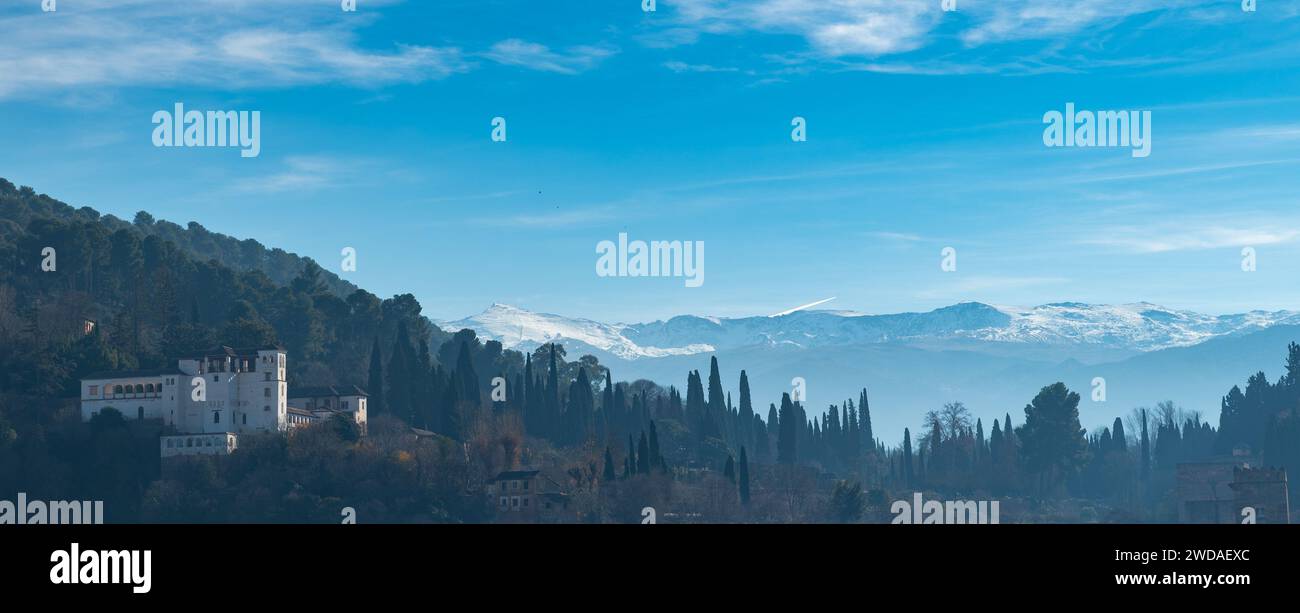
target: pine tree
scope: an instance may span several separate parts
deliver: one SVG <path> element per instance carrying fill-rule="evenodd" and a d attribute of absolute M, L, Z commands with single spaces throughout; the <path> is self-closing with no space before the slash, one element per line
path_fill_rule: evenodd
<path fill-rule="evenodd" d="M 1087 456 L 1087 441 L 1078 417 L 1079 395 L 1060 382 L 1043 388 L 1025 408 L 1026 420 L 1020 434 L 1020 438 L 1026 469 L 1038 473 L 1044 480 L 1041 485 L 1049 487 L 1072 475 L 1082 466 Z"/>

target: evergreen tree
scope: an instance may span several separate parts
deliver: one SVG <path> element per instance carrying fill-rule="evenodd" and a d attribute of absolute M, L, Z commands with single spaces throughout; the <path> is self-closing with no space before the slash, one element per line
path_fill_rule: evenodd
<path fill-rule="evenodd" d="M 662 456 L 655 421 L 651 420 L 649 423 L 649 441 L 650 463 L 653 466 L 658 466 L 662 464 Z"/>
<path fill-rule="evenodd" d="M 1043 480 L 1041 484 L 1045 487 L 1051 486 L 1072 475 L 1082 466 L 1087 457 L 1087 441 L 1078 417 L 1079 395 L 1060 382 L 1043 388 L 1025 408 L 1026 419 L 1019 436 L 1027 469 L 1039 474 Z"/>
<path fill-rule="evenodd" d="M 902 458 L 902 475 L 905 486 L 910 489 L 914 487 L 913 460 L 913 452 L 910 434 L 910 430 L 905 427 L 904 436 Z"/>
<path fill-rule="evenodd" d="M 710 371 L 708 385 L 708 398 L 705 411 L 704 426 L 704 437 L 719 435 L 718 422 L 722 415 L 728 413 L 723 393 L 718 364 L 716 356 L 712 356 L 710 360 Z"/>
<path fill-rule="evenodd" d="M 636 448 L 631 433 L 628 436 L 628 443 L 627 447 L 628 453 L 628 466 L 631 474 L 635 474 L 639 465 L 636 455 Z"/>
<path fill-rule="evenodd" d="M 1148 433 L 1148 422 L 1147 411 L 1144 407 L 1141 411 L 1140 465 L 1141 475 L 1141 480 L 1146 483 L 1149 479 L 1150 473 L 1150 449 Z"/>
<path fill-rule="evenodd" d="M 1113 439 L 1112 443 L 1113 449 L 1121 453 L 1127 452 L 1127 442 L 1122 420 L 1118 417 L 1113 421 L 1112 431 Z"/>
<path fill-rule="evenodd" d="M 788 393 L 782 393 L 781 407 L 779 415 L 778 438 L 777 446 L 778 452 L 778 462 L 784 464 L 795 464 L 797 460 L 797 445 L 798 429 L 803 427 L 804 423 L 797 415 L 795 407 Z"/>
<path fill-rule="evenodd" d="M 753 428 L 754 414 L 750 389 L 747 374 L 743 369 L 740 374 L 739 387 L 739 421 L 741 440 L 748 444 L 752 444 L 754 439 Z"/>
<path fill-rule="evenodd" d="M 643 431 L 640 438 L 637 452 L 638 456 L 637 463 L 637 473 L 642 474 L 649 475 L 651 466 L 651 456 L 646 433 Z"/>
<path fill-rule="evenodd" d="M 750 501 L 749 469 L 746 448 L 742 446 L 740 452 L 738 471 L 740 497 L 742 504 L 748 505 Z"/>
<path fill-rule="evenodd" d="M 603 480 L 610 482 L 614 481 L 616 479 L 615 468 L 610 447 L 607 446 L 604 455 L 604 463 Z"/>
<path fill-rule="evenodd" d="M 736 468 L 734 459 L 732 455 L 728 454 L 724 467 L 724 475 L 732 484 L 736 484 Z"/>
<path fill-rule="evenodd" d="M 555 343 L 550 343 L 549 364 L 544 404 L 544 414 L 541 419 L 544 435 L 552 438 L 557 435 L 556 427 L 560 414 L 560 392 L 558 378 L 557 352 Z"/>
<path fill-rule="evenodd" d="M 413 388 L 411 374 L 414 364 L 409 335 L 405 320 L 398 323 L 397 332 L 388 364 L 387 376 L 388 392 L 386 399 L 388 412 L 411 423 Z"/>
<path fill-rule="evenodd" d="M 865 387 L 861 392 L 859 404 L 859 420 L 861 425 L 862 439 L 866 447 L 870 449 L 875 447 L 875 440 L 873 431 L 868 399 Z"/>

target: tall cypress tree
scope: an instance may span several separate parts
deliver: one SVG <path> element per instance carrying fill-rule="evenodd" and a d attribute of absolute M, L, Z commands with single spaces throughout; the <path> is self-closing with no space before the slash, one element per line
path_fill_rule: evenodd
<path fill-rule="evenodd" d="M 387 377 L 388 385 L 387 408 L 391 414 L 410 422 L 411 415 L 413 394 L 411 372 L 414 366 L 408 330 L 405 321 L 400 321 L 388 365 Z"/>
<path fill-rule="evenodd" d="M 384 388 L 384 376 L 380 346 L 378 335 L 374 339 L 370 359 L 368 383 L 368 406 L 367 411 L 369 416 L 381 414 L 386 411 Z"/>
<path fill-rule="evenodd" d="M 795 464 L 797 460 L 797 454 L 799 430 L 805 426 L 803 420 L 799 418 L 797 411 L 788 393 L 783 393 L 779 415 L 778 440 L 777 444 L 778 454 L 778 462 L 785 464 Z"/>
<path fill-rule="evenodd" d="M 749 383 L 746 372 L 743 369 L 740 374 L 739 387 L 739 424 L 741 431 L 741 438 L 747 444 L 752 444 L 754 439 L 753 426 L 753 421 L 754 414 Z"/>
<path fill-rule="evenodd" d="M 616 478 L 615 468 L 610 447 L 608 445 L 605 450 L 604 463 L 603 480 L 611 482 L 615 480 Z"/>
<path fill-rule="evenodd" d="M 659 466 L 662 458 L 655 421 L 651 420 L 649 423 L 650 462 L 652 466 Z"/>
<path fill-rule="evenodd" d="M 724 475 L 732 484 L 736 484 L 736 470 L 735 461 L 732 455 L 728 454 L 724 467 Z"/>
<path fill-rule="evenodd" d="M 1122 421 L 1118 416 L 1114 421 L 1112 428 L 1113 440 L 1112 444 L 1115 450 L 1123 453 L 1127 451 L 1127 446 L 1126 437 Z"/>
<path fill-rule="evenodd" d="M 907 488 L 912 488 L 914 485 L 913 476 L 913 452 L 910 435 L 910 430 L 905 427 L 902 460 L 903 466 L 902 470 L 904 483 Z"/>
<path fill-rule="evenodd" d="M 651 456 L 646 433 L 642 431 L 638 446 L 638 453 L 637 472 L 641 474 L 649 475 L 651 466 Z"/>
<path fill-rule="evenodd" d="M 549 437 L 555 437 L 558 432 L 560 408 L 557 357 L 555 343 L 550 343 L 549 365 L 545 395 L 544 420 L 543 432 Z"/>
<path fill-rule="evenodd" d="M 711 360 L 708 387 L 708 398 L 706 406 L 704 423 L 705 431 L 705 436 L 715 436 L 719 433 L 718 428 L 718 420 L 728 412 L 720 378 L 718 363 L 716 356 L 712 356 Z"/>
<path fill-rule="evenodd" d="M 868 399 L 865 387 L 861 392 L 859 404 L 859 419 L 863 440 L 867 448 L 874 449 L 876 445 L 873 431 Z"/>
<path fill-rule="evenodd" d="M 742 504 L 748 505 L 750 501 L 749 469 L 746 448 L 742 446 L 740 452 L 740 457 L 738 470 L 739 484 L 739 491 Z"/>
<path fill-rule="evenodd" d="M 1140 460 L 1141 474 L 1141 480 L 1144 482 L 1148 481 L 1150 472 L 1150 449 L 1148 433 L 1148 424 L 1147 412 L 1144 407 L 1141 411 L 1141 428 L 1140 451 L 1141 456 Z"/>
<path fill-rule="evenodd" d="M 636 448 L 631 433 L 628 436 L 628 443 L 627 447 L 628 451 L 628 464 L 631 471 L 634 475 L 638 467 L 638 460 L 636 456 Z"/>

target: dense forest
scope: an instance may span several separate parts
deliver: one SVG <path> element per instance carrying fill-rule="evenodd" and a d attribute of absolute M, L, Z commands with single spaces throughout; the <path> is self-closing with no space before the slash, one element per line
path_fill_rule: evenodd
<path fill-rule="evenodd" d="M 1171 498 L 1176 464 L 1245 449 L 1275 466 L 1299 468 L 1300 345 L 1289 345 L 1283 376 L 1271 384 L 1262 372 L 1223 396 L 1219 430 L 1169 402 L 1116 417 L 1111 426 L 1089 434 L 1079 424 L 1079 395 L 1060 383 L 1046 386 L 1024 406 L 987 426 L 956 401 L 918 417 L 917 428 L 885 436 L 873 431 L 868 390 L 816 413 L 790 397 L 754 399 L 744 369 L 731 378 L 713 357 L 704 371 L 687 372 L 684 388 L 644 380 L 625 382 L 589 354 L 572 359 L 558 343 L 523 353 L 477 338 L 472 330 L 443 331 L 421 314 L 421 304 L 409 294 L 382 299 L 339 279 L 308 259 L 214 233 L 193 222 L 184 227 L 139 212 L 132 222 L 73 207 L 0 179 L 0 495 L 21 490 L 38 499 L 105 499 L 109 521 L 336 521 L 340 505 L 355 506 L 367 521 L 490 521 L 493 513 L 483 488 L 497 472 L 523 466 L 542 467 L 564 486 L 580 522 L 636 521 L 643 506 L 665 509 L 683 521 L 874 521 L 887 519 L 888 502 L 913 491 L 938 492 L 940 496 L 1004 500 L 1003 521 L 1165 521 L 1176 517 Z M 239 450 L 228 458 L 180 458 L 165 470 L 157 455 L 161 424 L 128 420 L 109 410 L 83 424 L 77 411 L 78 379 L 92 371 L 172 366 L 176 356 L 221 345 L 250 346 L 274 343 L 287 348 L 290 386 L 352 384 L 369 391 L 371 426 L 366 436 L 332 422 L 291 434 L 242 435 Z"/>

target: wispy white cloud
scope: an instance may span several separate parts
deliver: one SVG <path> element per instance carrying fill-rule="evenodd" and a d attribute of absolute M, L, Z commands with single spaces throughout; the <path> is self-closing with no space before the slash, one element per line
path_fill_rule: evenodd
<path fill-rule="evenodd" d="M 943 13 L 938 1 L 863 0 L 677 0 L 671 24 L 641 38 L 645 44 L 662 48 L 696 43 L 702 35 L 739 35 L 753 32 L 801 37 L 807 43 L 807 60 L 844 69 L 903 74 L 1043 73 L 1110 65 L 1133 68 L 1156 67 L 1220 58 L 1222 54 L 1188 52 L 1174 58 L 1128 54 L 1120 58 L 1106 52 L 1111 45 L 1101 44 L 1118 26 L 1139 18 L 1198 28 L 1218 27 L 1228 20 L 1219 0 L 1028 0 L 981 2 L 959 0 L 957 13 Z M 1030 40 L 1040 43 L 1005 53 L 991 53 L 986 49 Z M 1207 19 L 1201 8 L 1211 8 L 1217 19 Z"/>
<path fill-rule="evenodd" d="M 673 72 L 682 73 L 690 72 L 703 73 L 740 72 L 740 68 L 730 67 L 722 67 L 705 64 L 692 64 L 680 61 L 668 61 L 662 65 Z"/>
<path fill-rule="evenodd" d="M 690 30 L 714 34 L 728 34 L 750 30 L 802 36 L 821 52 L 830 56 L 853 55 L 883 55 L 911 50 L 924 45 L 924 37 L 939 20 L 940 14 L 927 3 L 883 0 L 684 0 L 675 3 L 677 26 L 673 31 Z M 677 33 L 678 40 L 689 41 L 692 37 Z"/>
<path fill-rule="evenodd" d="M 335 158 L 322 156 L 293 156 L 285 159 L 285 169 L 274 173 L 241 179 L 234 184 L 236 191 L 273 194 L 277 193 L 311 191 L 334 187 L 341 178 L 352 173 L 356 166 L 356 162 L 350 162 Z"/>
<path fill-rule="evenodd" d="M 488 226 L 520 228 L 557 228 L 581 226 L 607 222 L 619 218 L 617 212 L 611 207 L 600 207 L 559 209 L 543 212 L 504 214 L 499 216 L 485 217 L 469 220 L 469 223 Z"/>
<path fill-rule="evenodd" d="M 43 96 L 51 90 L 81 90 L 86 87 L 118 87 L 161 85 L 220 85 L 224 87 L 282 87 L 308 84 L 339 83 L 364 87 L 439 79 L 470 69 L 459 48 L 398 44 L 377 48 L 362 47 L 357 31 L 371 21 L 364 17 L 323 20 L 320 12 L 301 10 L 314 4 L 305 0 L 232 0 L 228 2 L 201 0 L 177 3 L 89 0 L 60 4 L 56 15 L 30 10 L 5 10 L 0 16 L 0 97 Z"/>
<path fill-rule="evenodd" d="M 1244 223 L 1239 220 L 1220 219 L 1216 220 L 1184 220 L 1178 223 L 1163 223 L 1150 226 L 1122 226 L 1102 227 L 1086 231 L 1078 243 L 1112 248 L 1124 252 L 1144 254 L 1227 248 L 1256 247 L 1294 242 L 1300 238 L 1300 231 L 1274 224 Z"/>
<path fill-rule="evenodd" d="M 541 71 L 573 75 L 592 69 L 609 57 L 616 54 L 617 50 L 609 47 L 586 45 L 570 47 L 563 52 L 555 51 L 544 45 L 519 39 L 506 39 L 495 44 L 483 56 L 498 63 Z"/>

